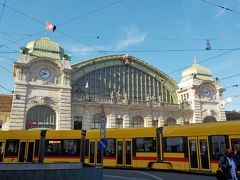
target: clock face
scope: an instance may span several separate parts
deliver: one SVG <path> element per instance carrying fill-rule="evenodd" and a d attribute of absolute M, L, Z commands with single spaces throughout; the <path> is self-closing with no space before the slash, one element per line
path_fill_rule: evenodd
<path fill-rule="evenodd" d="M 203 87 L 201 92 L 204 98 L 205 97 L 209 97 L 209 99 L 212 95 L 212 89 L 207 86 Z"/>
<path fill-rule="evenodd" d="M 41 70 L 40 68 L 39 75 L 43 80 L 48 80 L 51 76 L 51 70 L 47 68 L 42 68 Z"/>

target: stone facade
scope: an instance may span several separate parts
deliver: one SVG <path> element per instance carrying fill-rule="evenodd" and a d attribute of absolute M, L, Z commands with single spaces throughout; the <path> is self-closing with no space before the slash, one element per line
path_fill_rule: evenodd
<path fill-rule="evenodd" d="M 81 62 L 71 66 L 69 62 L 70 57 L 64 54 L 64 50 L 57 44 L 47 38 L 33 41 L 27 44 L 26 48 L 23 48 L 18 61 L 14 62 L 15 94 L 13 98 L 11 115 L 9 121 L 5 122 L 4 129 L 32 129 L 36 128 L 59 129 L 69 129 L 80 128 L 84 129 L 99 128 L 101 121 L 101 107 L 104 107 L 107 128 L 151 127 L 160 127 L 166 125 L 209 122 L 214 120 L 221 121 L 226 120 L 224 109 L 224 101 L 222 97 L 223 89 L 220 87 L 218 79 L 213 80 L 210 71 L 203 67 L 196 65 L 184 71 L 182 81 L 177 85 L 175 81 L 158 69 L 135 57 L 127 55 L 115 55 L 100 57 Z"/>
<path fill-rule="evenodd" d="M 20 59 L 16 62 L 14 62 L 15 90 L 16 95 L 13 99 L 11 114 L 8 129 L 25 129 L 27 121 L 27 114 L 29 110 L 33 109 L 38 106 L 46 106 L 52 109 L 56 114 L 56 118 L 54 123 L 56 124 L 56 129 L 71 129 L 71 93 L 70 78 L 71 68 L 68 59 L 54 59 L 50 56 L 42 57 L 36 57 L 35 55 L 27 53 L 23 51 L 20 56 Z M 31 120 L 31 123 L 39 123 L 32 120 Z M 43 122 L 46 124 L 49 122 Z"/>
<path fill-rule="evenodd" d="M 178 84 L 179 88 L 177 91 L 178 95 L 178 100 L 180 104 L 188 104 L 193 111 L 193 116 L 190 123 L 200 123 L 207 122 L 222 121 L 226 121 L 226 117 L 225 113 L 224 108 L 225 101 L 222 95 L 224 90 L 224 89 L 220 87 L 220 83 L 218 78 L 213 79 L 210 71 L 207 69 L 197 64 L 193 64 L 193 66 L 183 72 L 183 77 L 182 81 Z"/>

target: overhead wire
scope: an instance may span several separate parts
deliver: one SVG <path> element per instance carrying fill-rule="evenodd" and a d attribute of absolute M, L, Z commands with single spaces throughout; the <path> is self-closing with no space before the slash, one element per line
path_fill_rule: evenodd
<path fill-rule="evenodd" d="M 3 14 L 6 4 L 6 0 L 4 0 L 3 6 L 0 16 L 0 23 L 3 15 Z"/>
<path fill-rule="evenodd" d="M 225 87 L 224 88 L 226 89 L 235 87 L 237 87 L 235 88 L 240 87 L 240 84 L 236 84 L 232 85 L 229 86 Z"/>
<path fill-rule="evenodd" d="M 232 49 L 223 53 L 217 55 L 206 59 L 198 62 L 198 64 L 201 64 L 202 63 L 213 59 L 224 55 L 232 52 L 238 50 L 240 50 L 240 48 L 235 48 L 233 49 Z M 192 65 L 187 65 L 189 66 L 185 66 L 177 69 L 171 72 L 167 73 L 167 75 L 169 75 L 185 69 L 191 66 Z"/>
<path fill-rule="evenodd" d="M 202 1 L 213 6 L 223 9 L 229 11 L 236 13 L 240 15 L 240 12 L 237 11 L 224 6 L 219 5 L 209 1 L 205 0 L 200 0 Z"/>
<path fill-rule="evenodd" d="M 239 76 L 240 76 L 239 72 L 238 74 L 236 74 L 228 76 L 221 78 L 221 81 L 225 80 Z"/>
<path fill-rule="evenodd" d="M 93 10 L 89 11 L 84 14 L 81 15 L 68 20 L 61 23 L 57 25 L 57 27 L 62 26 L 76 20 L 86 16 L 97 12 L 112 6 L 119 3 L 123 1 L 124 0 L 120 0 L 116 1 L 112 3 L 106 5 Z"/>
<path fill-rule="evenodd" d="M 12 93 L 14 92 L 14 91 L 7 88 L 1 85 L 0 84 L 0 88 L 4 89 Z"/>

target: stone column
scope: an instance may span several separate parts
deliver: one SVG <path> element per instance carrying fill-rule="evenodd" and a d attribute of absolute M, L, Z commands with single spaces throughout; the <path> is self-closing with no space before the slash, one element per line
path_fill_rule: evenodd
<path fill-rule="evenodd" d="M 115 128 L 116 126 L 116 115 L 113 113 L 109 115 L 109 122 L 107 128 Z"/>
<path fill-rule="evenodd" d="M 148 115 L 145 119 L 145 122 L 144 125 L 145 123 L 144 127 L 152 127 L 152 115 Z"/>
<path fill-rule="evenodd" d="M 82 129 L 86 130 L 91 129 L 91 117 L 88 111 L 85 111 L 83 117 L 83 122 L 82 120 L 83 125 L 82 123 Z"/>
<path fill-rule="evenodd" d="M 129 128 L 130 126 L 130 118 L 129 114 L 125 114 L 123 117 L 123 128 Z"/>
<path fill-rule="evenodd" d="M 16 84 L 15 87 L 15 92 L 13 97 L 11 113 L 10 117 L 9 126 L 9 130 L 16 130 L 25 129 L 26 110 L 26 100 L 27 86 L 24 84 L 18 85 L 20 84 Z"/>
<path fill-rule="evenodd" d="M 164 125 L 164 117 L 159 117 L 158 120 L 158 127 L 163 127 Z"/>
<path fill-rule="evenodd" d="M 69 88 L 67 89 L 65 89 L 61 90 L 60 95 L 60 105 L 59 112 L 58 125 L 58 129 L 71 129 L 71 89 Z"/>

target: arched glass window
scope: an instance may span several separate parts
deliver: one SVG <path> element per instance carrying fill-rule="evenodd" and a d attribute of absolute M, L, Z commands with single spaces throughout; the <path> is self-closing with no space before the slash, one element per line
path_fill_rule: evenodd
<path fill-rule="evenodd" d="M 43 105 L 37 105 L 39 106 L 35 106 L 28 110 L 26 120 L 26 126 L 25 124 L 26 129 L 43 128 L 52 129 L 56 129 L 56 114 L 54 110 L 47 106 Z"/>
<path fill-rule="evenodd" d="M 216 118 L 212 116 L 206 116 L 203 121 L 203 123 L 216 122 L 217 122 Z"/>
<path fill-rule="evenodd" d="M 168 118 L 166 121 L 165 125 L 176 125 L 176 120 L 173 118 Z"/>
<path fill-rule="evenodd" d="M 155 96 L 154 98 L 162 102 L 169 103 L 173 103 L 173 97 L 171 93 L 163 84 L 160 80 L 141 70 L 131 66 L 127 65 L 120 65 L 118 66 L 113 66 L 107 67 L 93 71 L 84 75 L 74 82 L 72 90 L 72 93 L 75 98 L 77 97 L 82 99 L 91 100 L 94 98 L 111 98 L 111 94 L 120 92 L 120 96 L 123 97 L 127 96 L 128 100 L 137 101 L 145 101 L 147 98 Z"/>
<path fill-rule="evenodd" d="M 132 128 L 139 127 L 144 127 L 144 119 L 140 116 L 134 116 L 131 121 L 130 127 L 134 127 Z"/>

